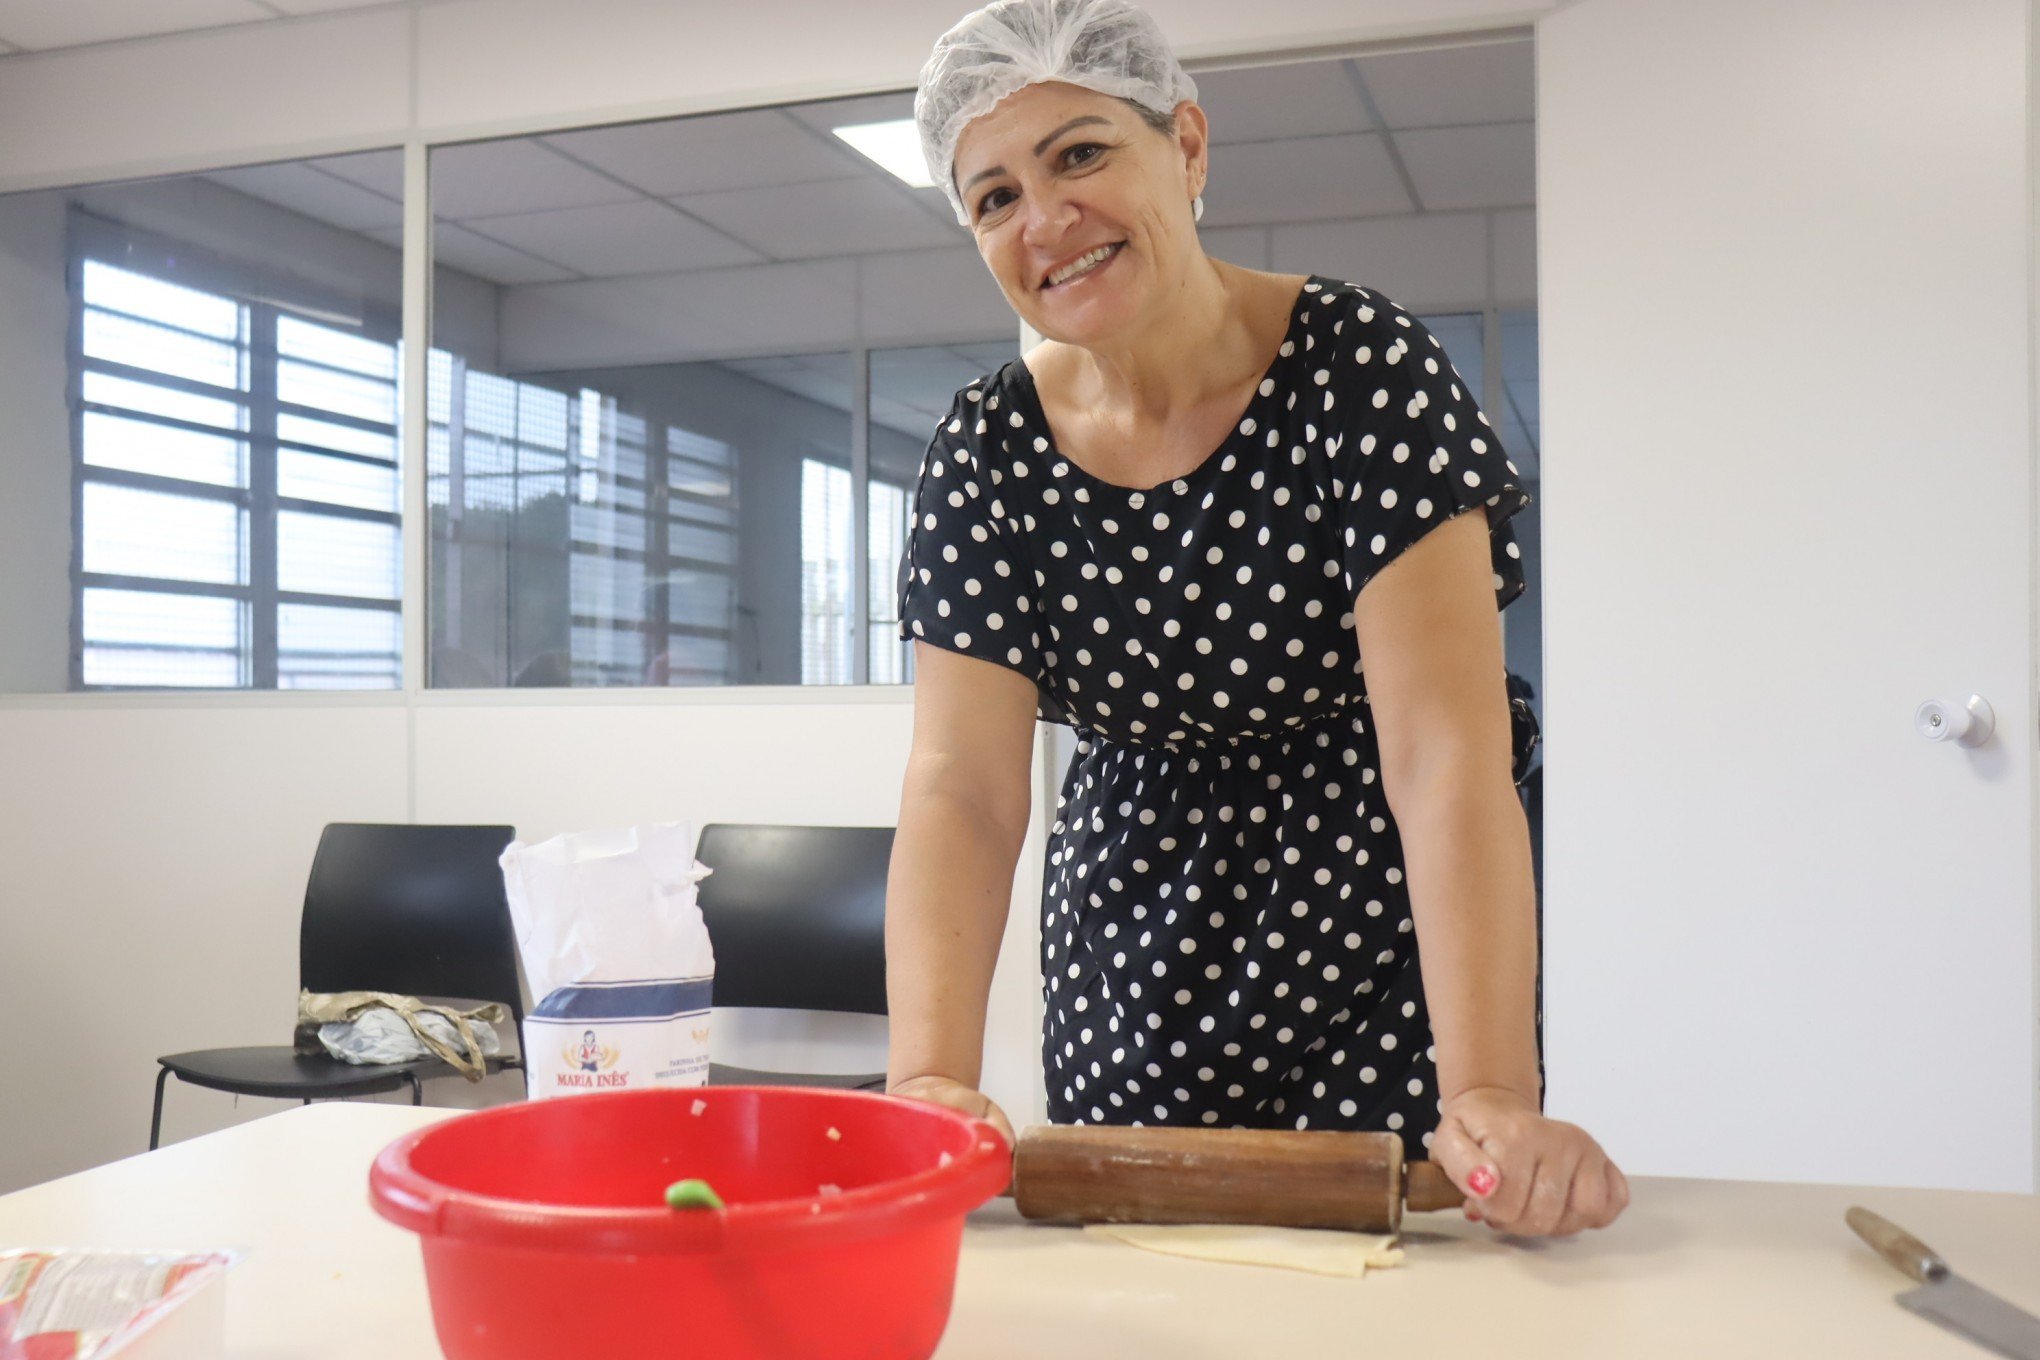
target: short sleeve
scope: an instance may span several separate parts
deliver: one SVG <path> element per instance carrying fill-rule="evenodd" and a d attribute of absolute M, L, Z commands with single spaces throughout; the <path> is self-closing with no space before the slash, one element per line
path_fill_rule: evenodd
<path fill-rule="evenodd" d="M 1514 531 L 1505 521 L 1532 501 L 1469 389 L 1436 338 L 1420 321 L 1377 293 L 1358 292 L 1349 303 L 1324 388 L 1336 401 L 1326 415 L 1339 445 L 1332 455 L 1345 589 L 1355 599 L 1372 578 L 1434 528 L 1462 512 L 1479 506 L 1486 511 L 1498 610 L 1522 595 L 1526 584 Z"/>
<path fill-rule="evenodd" d="M 998 499 L 984 460 L 986 384 L 978 383 L 961 390 L 931 439 L 918 481 L 898 582 L 900 636 L 1015 669 L 1042 687 L 1047 680 L 1039 611 L 1031 594 L 1032 577 L 1017 537 L 1018 516 L 1008 517 Z"/>

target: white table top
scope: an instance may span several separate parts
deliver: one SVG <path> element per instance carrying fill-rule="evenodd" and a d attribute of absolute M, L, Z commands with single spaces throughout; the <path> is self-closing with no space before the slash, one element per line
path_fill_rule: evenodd
<path fill-rule="evenodd" d="M 1881 1261 L 1843 1223 L 1844 1209 L 1859 1202 L 1914 1232 L 1972 1281 L 2040 1314 L 2040 1196 L 1645 1178 L 1637 1177 L 1630 1208 L 1614 1227 L 1563 1241 L 1505 1239 L 1453 1212 L 1411 1216 L 1405 1229 L 1406 1265 L 1353 1280 L 1160 1257 L 1065 1229 L 1022 1223 L 1003 1200 L 971 1217 L 943 1360 L 1163 1356 L 1192 1360 L 1296 1356 L 1501 1355 L 1520 1360 L 1748 1355 L 1975 1360 L 1986 1353 L 1897 1307 L 1891 1298 L 1912 1283 Z M 451 1111 L 337 1103 L 300 1108 L 0 1198 L 0 1246 L 245 1247 L 251 1254 L 228 1281 L 228 1356 L 236 1360 L 437 1360 L 416 1239 L 377 1218 L 367 1204 L 366 1168 L 387 1141 Z"/>

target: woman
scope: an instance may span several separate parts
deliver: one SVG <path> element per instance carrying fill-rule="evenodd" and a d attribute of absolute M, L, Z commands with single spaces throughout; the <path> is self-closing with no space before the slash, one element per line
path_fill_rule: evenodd
<path fill-rule="evenodd" d="M 902 635 L 916 641 L 916 720 L 887 901 L 892 1090 L 1007 1122 L 978 1090 L 986 1000 L 1029 808 L 1029 755 L 1036 716 L 1073 725 L 1080 737 L 1051 831 L 1043 901 L 1044 1073 L 1056 1122 L 1392 1130 L 1469 1194 L 1469 1213 L 1504 1231 L 1561 1236 L 1610 1223 L 1627 1203 L 1627 1181 L 1583 1129 L 1543 1117 L 1534 1027 L 1534 905 L 1528 829 L 1514 793 L 1498 612 L 1525 588 L 1508 517 L 1528 502 L 1484 417 L 1427 330 L 1380 293 L 1335 280 L 1246 270 L 1205 256 L 1196 233 L 1208 155 L 1207 117 L 1150 18 L 1124 0 L 1002 0 L 945 34 L 924 72 L 915 108 L 929 162 L 1014 311 L 1046 339 L 1030 353 L 960 391 L 927 453 L 901 579 Z"/>

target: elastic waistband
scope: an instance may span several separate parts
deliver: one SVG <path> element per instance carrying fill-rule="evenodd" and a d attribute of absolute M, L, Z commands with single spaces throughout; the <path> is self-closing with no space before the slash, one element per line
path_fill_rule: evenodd
<path fill-rule="evenodd" d="M 1363 699 L 1340 695 L 1334 697 L 1335 708 L 1314 714 L 1300 715 L 1279 727 L 1263 731 L 1226 734 L 1188 732 L 1180 739 L 1128 736 L 1079 725 L 1070 724 L 1081 742 L 1093 743 L 1106 748 L 1145 751 L 1215 753 L 1290 745 L 1328 728 L 1341 727 L 1357 732 L 1365 731 L 1363 715 L 1368 707 Z"/>

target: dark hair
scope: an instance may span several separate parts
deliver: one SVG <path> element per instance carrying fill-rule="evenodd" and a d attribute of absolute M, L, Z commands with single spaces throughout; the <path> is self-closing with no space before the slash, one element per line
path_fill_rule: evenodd
<path fill-rule="evenodd" d="M 1159 133 L 1173 137 L 1176 131 L 1175 117 L 1173 112 L 1161 112 L 1121 96 L 1121 101 L 1136 112 L 1146 124 Z"/>

